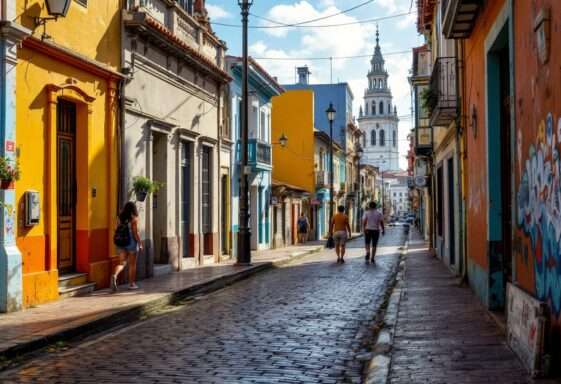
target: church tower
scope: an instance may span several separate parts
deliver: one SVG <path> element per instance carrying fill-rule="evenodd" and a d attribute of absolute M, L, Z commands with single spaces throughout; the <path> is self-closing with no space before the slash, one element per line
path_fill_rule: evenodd
<path fill-rule="evenodd" d="M 382 170 L 399 170 L 398 129 L 398 120 L 396 107 L 392 105 L 392 94 L 388 84 L 388 73 L 385 68 L 385 62 L 379 44 L 379 32 L 377 27 L 376 36 L 376 44 L 371 62 L 371 68 L 367 75 L 368 85 L 364 95 L 364 104 L 360 108 L 358 122 L 363 135 L 363 143 L 364 156 L 361 163 L 377 166 Z"/>

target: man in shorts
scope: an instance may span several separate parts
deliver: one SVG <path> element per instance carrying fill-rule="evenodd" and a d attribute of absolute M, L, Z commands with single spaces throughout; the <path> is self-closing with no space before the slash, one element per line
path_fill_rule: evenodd
<path fill-rule="evenodd" d="M 346 241 L 351 235 L 351 230 L 348 217 L 345 213 L 344 214 L 345 210 L 344 206 L 339 206 L 337 209 L 338 213 L 334 215 L 331 221 L 330 226 L 330 234 L 332 234 L 335 244 L 335 248 L 337 256 L 337 263 L 344 263 L 345 247 Z"/>
<path fill-rule="evenodd" d="M 385 233 L 383 214 L 377 210 L 377 204 L 374 202 L 370 202 L 368 208 L 368 209 L 363 216 L 363 228 L 365 239 L 365 244 L 366 252 L 365 259 L 368 264 L 370 262 L 375 263 L 376 249 L 380 234 L 384 235 Z"/>

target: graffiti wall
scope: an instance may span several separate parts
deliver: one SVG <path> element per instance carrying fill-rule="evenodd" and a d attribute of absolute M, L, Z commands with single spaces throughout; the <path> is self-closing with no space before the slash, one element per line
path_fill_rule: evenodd
<path fill-rule="evenodd" d="M 535 293 L 538 298 L 549 303 L 555 314 L 559 315 L 561 311 L 561 161 L 560 157 L 561 143 L 561 117 L 555 123 L 553 114 L 549 113 L 545 119 L 539 123 L 537 137 L 535 143 L 531 144 L 525 158 L 517 194 L 517 223 L 519 227 L 530 240 L 531 249 L 533 256 L 533 263 L 535 286 Z M 522 252 L 523 263 L 528 264 L 528 252 Z M 518 143 L 519 149 L 522 143 Z"/>

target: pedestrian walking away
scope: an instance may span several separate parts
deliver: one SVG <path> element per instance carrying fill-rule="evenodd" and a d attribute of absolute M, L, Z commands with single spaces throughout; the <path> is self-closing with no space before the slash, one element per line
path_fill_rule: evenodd
<path fill-rule="evenodd" d="M 310 227 L 308 219 L 305 214 L 305 213 L 302 212 L 300 218 L 299 216 L 297 224 L 298 228 L 298 239 L 301 244 L 306 242 L 308 238 L 309 229 Z"/>
<path fill-rule="evenodd" d="M 370 202 L 368 208 L 368 209 L 363 216 L 363 229 L 365 240 L 365 248 L 366 250 L 365 259 L 368 264 L 370 262 L 375 263 L 376 250 L 380 234 L 384 235 L 385 233 L 383 214 L 377 210 L 377 204 L 374 202 Z"/>
<path fill-rule="evenodd" d="M 330 227 L 330 238 L 332 235 L 335 245 L 335 249 L 337 256 L 337 263 L 344 263 L 344 259 L 346 247 L 346 242 L 351 236 L 351 230 L 348 217 L 345 213 L 345 209 L 344 206 L 337 207 L 338 213 L 334 215 L 331 220 Z"/>
<path fill-rule="evenodd" d="M 114 243 L 117 248 L 119 256 L 119 263 L 115 268 L 111 277 L 111 287 L 114 293 L 117 291 L 117 280 L 119 275 L 128 263 L 128 271 L 129 289 L 139 289 L 135 282 L 136 278 L 136 270 L 137 252 L 143 250 L 143 246 L 138 229 L 138 211 L 134 202 L 130 201 L 125 204 L 119 216 L 119 224 L 114 235 Z"/>

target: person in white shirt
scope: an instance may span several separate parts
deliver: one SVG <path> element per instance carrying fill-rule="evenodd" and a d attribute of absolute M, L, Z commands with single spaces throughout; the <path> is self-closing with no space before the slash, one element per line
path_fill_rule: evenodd
<path fill-rule="evenodd" d="M 374 202 L 370 202 L 368 208 L 368 210 L 364 213 L 362 221 L 363 221 L 363 230 L 365 238 L 365 244 L 366 252 L 365 259 L 367 263 L 371 262 L 374 263 L 375 261 L 376 249 L 380 234 L 384 235 L 385 233 L 383 214 L 377 210 L 377 204 Z"/>

